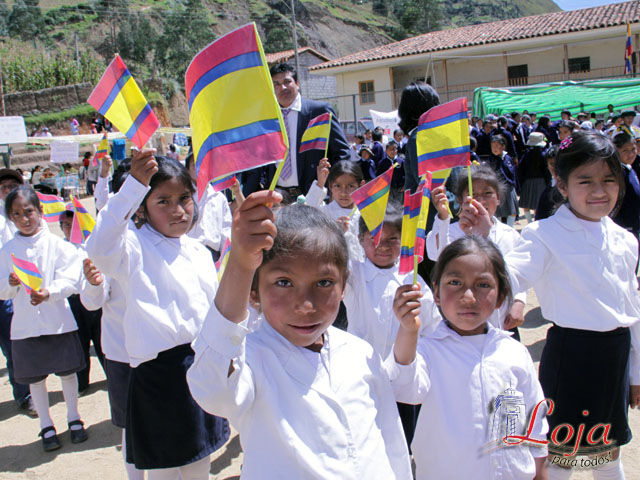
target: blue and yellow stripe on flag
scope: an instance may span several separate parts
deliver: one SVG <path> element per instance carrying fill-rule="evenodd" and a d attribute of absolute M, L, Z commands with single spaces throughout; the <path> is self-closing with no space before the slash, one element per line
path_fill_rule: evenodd
<path fill-rule="evenodd" d="M 405 190 L 404 197 L 404 205 L 401 238 L 401 249 L 399 265 L 399 273 L 404 274 L 408 273 L 414 269 L 414 256 L 416 236 L 418 221 L 422 206 L 422 200 L 424 193 L 425 182 L 423 178 L 420 182 L 415 192 L 411 194 L 410 190 Z"/>
<path fill-rule="evenodd" d="M 431 189 L 438 187 L 446 183 L 450 175 L 452 170 L 451 168 L 445 169 L 433 172 L 432 173 Z"/>
<path fill-rule="evenodd" d="M 66 210 L 66 206 L 63 199 L 55 195 L 45 194 L 38 192 L 36 192 L 43 209 L 43 217 L 47 223 L 51 223 L 58 222 L 60 218 L 60 214 Z"/>
<path fill-rule="evenodd" d="M 222 36 L 198 53 L 191 62 L 186 72 L 185 89 L 189 106 L 193 148 L 197 175 L 198 192 L 201 197 L 210 180 L 228 176 L 233 173 L 284 160 L 289 145 L 281 111 L 277 101 L 260 40 L 255 24 L 251 23 Z"/>
<path fill-rule="evenodd" d="M 226 176 L 215 179 L 210 182 L 215 191 L 219 192 L 232 187 L 237 181 L 236 176 L 233 174 Z"/>
<path fill-rule="evenodd" d="M 71 201 L 74 212 L 74 216 L 70 238 L 69 240 L 73 243 L 78 244 L 84 243 L 92 231 L 96 223 L 94 219 L 85 208 L 77 197 L 72 196 Z"/>
<path fill-rule="evenodd" d="M 229 238 L 225 238 L 225 242 L 219 256 L 218 261 L 215 262 L 215 266 L 216 268 L 218 281 L 220 282 L 222 278 L 225 269 L 228 262 L 231 245 Z"/>
<path fill-rule="evenodd" d="M 377 247 L 381 238 L 382 230 L 390 189 L 394 165 L 385 172 L 372 180 L 351 194 L 351 196 L 355 203 L 368 228 Z"/>
<path fill-rule="evenodd" d="M 458 166 L 468 166 L 470 159 L 470 146 L 467 107 L 467 98 L 463 97 L 444 104 L 433 107 L 422 115 L 419 120 L 417 136 L 418 173 L 420 177 L 429 172 L 433 172 Z"/>
<path fill-rule="evenodd" d="M 311 120 L 301 138 L 301 143 L 299 153 L 305 152 L 313 149 L 326 150 L 330 134 L 332 117 L 331 113 L 327 112 L 316 117 Z"/>
<path fill-rule="evenodd" d="M 109 147 L 107 133 L 105 132 L 99 144 L 95 155 L 92 162 L 93 166 L 98 166 L 101 159 L 108 155 L 108 149 Z"/>
<path fill-rule="evenodd" d="M 129 138 L 138 148 L 142 149 L 160 125 L 157 118 L 120 56 L 116 55 L 108 67 L 87 101 L 91 105 Z"/>
<path fill-rule="evenodd" d="M 42 283 L 42 276 L 35 264 L 26 260 L 20 259 L 11 254 L 13 265 L 13 270 L 16 275 L 25 289 L 26 293 L 31 294 L 31 290 L 39 291 Z"/>
<path fill-rule="evenodd" d="M 426 243 L 426 227 L 431 198 L 431 191 L 433 188 L 433 180 L 432 175 L 429 171 L 424 178 L 425 186 L 422 199 L 422 205 L 417 223 L 415 247 L 414 253 L 418 258 L 418 263 L 424 259 L 424 254 Z"/>
<path fill-rule="evenodd" d="M 631 35 L 630 28 L 630 24 L 628 21 L 627 26 L 627 36 L 625 48 L 625 74 L 632 73 L 632 58 L 633 52 Z"/>

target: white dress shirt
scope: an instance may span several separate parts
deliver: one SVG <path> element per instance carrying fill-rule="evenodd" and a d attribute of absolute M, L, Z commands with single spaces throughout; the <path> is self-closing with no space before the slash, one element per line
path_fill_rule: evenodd
<path fill-rule="evenodd" d="M 101 348 L 106 358 L 113 361 L 124 363 L 129 363 L 129 357 L 125 345 L 124 320 L 126 309 L 126 301 L 125 294 L 117 280 L 103 275 L 104 279 L 103 284 L 96 286 L 92 285 L 84 278 L 80 295 L 81 303 L 89 310 L 96 310 L 102 307 L 101 328 Z"/>
<path fill-rule="evenodd" d="M 43 227 L 41 231 L 27 238 L 19 233 L 0 250 L 0 293 L 0 299 L 13 299 L 14 311 L 11 326 L 11 339 L 16 340 L 46 335 L 66 333 L 77 330 L 77 325 L 66 299 L 69 295 L 76 293 L 82 273 L 82 261 L 74 246 L 51 233 L 48 228 Z M 9 284 L 9 276 L 13 271 L 12 253 L 17 258 L 34 263 L 38 268 L 42 276 L 41 288 L 49 291 L 49 299 L 36 306 L 31 305 L 31 299 L 22 285 L 14 287 Z"/>
<path fill-rule="evenodd" d="M 359 230 L 360 211 L 354 206 L 351 208 L 342 208 L 334 199 L 328 204 L 324 203 L 324 200 L 327 196 L 328 192 L 326 188 L 320 188 L 317 184 L 317 180 L 314 180 L 305 199 L 305 204 L 321 209 L 325 213 L 329 215 L 334 221 L 341 217 L 349 217 L 349 230 L 357 239 Z"/>
<path fill-rule="evenodd" d="M 199 217 L 196 224 L 188 234 L 189 236 L 198 240 L 204 245 L 209 247 L 216 251 L 220 252 L 224 245 L 225 239 L 231 237 L 231 233 L 232 215 L 225 195 L 220 192 L 216 192 L 211 184 L 208 184 L 202 197 L 198 202 L 198 209 Z"/>
<path fill-rule="evenodd" d="M 461 229 L 458 222 L 451 224 L 449 217 L 442 221 L 436 214 L 432 229 L 427 235 L 426 244 L 427 255 L 431 260 L 436 261 L 444 248 L 454 241 L 467 235 Z M 493 242 L 504 256 L 514 248 L 519 239 L 520 235 L 515 229 L 499 221 L 496 217 L 492 217 L 493 223 L 487 238 Z M 505 320 L 510 310 L 511 304 L 505 303 L 492 314 L 488 321 L 496 328 L 503 328 Z M 526 304 L 526 300 L 527 296 L 526 291 L 520 292 L 513 291 L 514 296 L 513 301 L 518 300 Z"/>
<path fill-rule="evenodd" d="M 149 189 L 138 182 L 133 176 L 128 176 L 118 193 L 112 197 L 98 215 L 97 223 L 86 245 L 87 252 L 100 272 L 118 281 L 126 295 L 126 310 L 124 318 L 124 326 L 126 347 L 132 368 L 157 357 L 158 353 L 192 341 L 197 334 L 215 295 L 217 280 L 211 253 L 196 240 L 184 235 L 179 238 L 166 237 L 155 230 L 148 223 L 138 230 L 129 228 L 130 218 L 137 209 Z"/>
<path fill-rule="evenodd" d="M 101 210 L 106 204 L 112 194 L 109 191 L 109 178 L 99 176 L 96 184 L 94 187 L 94 192 L 95 206 L 97 210 Z"/>
<path fill-rule="evenodd" d="M 313 357 L 281 336 L 265 320 L 257 331 L 250 334 L 244 325 L 230 322 L 219 313 L 214 304 L 193 347 L 196 353 L 195 361 L 188 371 L 187 378 L 192 395 L 204 410 L 228 418 L 238 431 L 244 455 L 241 479 L 279 480 L 283 479 L 410 480 L 412 476 L 407 448 L 390 384 L 380 358 L 368 344 L 331 326 L 324 335 L 325 341 L 321 353 Z M 231 362 L 235 370 L 229 375 Z"/>
<path fill-rule="evenodd" d="M 609 331 L 621 327 L 630 327 L 631 337 L 631 365 L 630 376 L 632 385 L 640 385 L 640 300 L 638 296 L 636 270 L 638 251 L 638 239 L 606 217 L 587 226 L 573 214 L 566 205 L 562 205 L 552 217 L 529 224 L 521 233 L 521 239 L 513 250 L 506 255 L 514 291 L 524 291 L 533 286 L 545 318 L 562 327 L 595 331 Z"/>
<path fill-rule="evenodd" d="M 397 262 L 393 267 L 386 269 L 379 268 L 366 258 L 364 262 L 350 261 L 350 271 L 343 300 L 347 310 L 348 326 L 347 331 L 369 342 L 384 360 L 392 351 L 400 324 L 393 311 L 393 303 L 396 291 L 401 285 L 411 284 L 413 280 L 413 272 L 401 275 Z M 434 330 L 441 317 L 430 289 L 418 274 L 418 281 L 423 295 L 421 299 L 421 336 Z"/>
<path fill-rule="evenodd" d="M 412 364 L 406 366 L 397 364 L 390 356 L 385 363 L 391 379 L 397 401 L 412 404 L 422 404 L 414 438 L 411 446 L 416 466 L 416 479 L 480 479 L 531 480 L 535 474 L 534 457 L 546 457 L 548 448 L 523 445 L 504 447 L 500 442 L 504 435 L 492 432 L 494 401 L 506 388 L 512 388 L 523 395 L 526 418 L 519 418 L 519 426 L 524 427 L 515 434 L 524 435 L 533 411 L 544 395 L 537 378 L 537 373 L 526 347 L 509 337 L 508 333 L 489 326 L 488 333 L 471 337 L 461 336 L 442 321 L 431 335 L 419 338 L 416 358 Z M 544 417 L 547 408 L 540 407 L 530 438 L 545 440 L 549 425 Z"/>
<path fill-rule="evenodd" d="M 297 161 L 297 128 L 299 111 L 300 113 L 302 106 L 301 94 L 298 95 L 291 105 L 287 108 L 289 112 L 286 120 L 287 130 L 289 138 L 289 151 L 291 163 L 291 175 L 285 179 L 281 175 L 277 182 L 278 186 L 285 187 L 294 187 L 298 186 Z"/>

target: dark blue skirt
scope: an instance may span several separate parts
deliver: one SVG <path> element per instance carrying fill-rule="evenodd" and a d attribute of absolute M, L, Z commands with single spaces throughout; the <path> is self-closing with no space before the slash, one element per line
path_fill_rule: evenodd
<path fill-rule="evenodd" d="M 129 382 L 131 368 L 129 364 L 112 360 L 105 358 L 105 366 L 107 378 L 107 385 L 111 414 L 112 423 L 116 426 L 124 429 L 126 425 L 126 410 L 128 394 Z"/>
<path fill-rule="evenodd" d="M 554 325 L 548 330 L 546 342 L 540 362 L 539 377 L 546 398 L 554 402 L 552 414 L 547 417 L 549 424 L 549 452 L 553 454 L 573 453 L 577 441 L 580 425 L 585 425 L 576 455 L 586 455 L 607 451 L 630 442 L 632 435 L 628 424 L 630 332 L 628 328 L 620 328 L 610 331 L 602 332 L 565 328 Z M 588 433 L 599 424 L 610 425 L 608 440 L 612 442 L 609 446 L 598 440 L 603 436 L 604 427 L 599 427 L 593 432 L 592 439 L 597 441 L 593 445 L 587 441 Z M 561 424 L 569 424 L 573 429 L 573 437 L 564 442 L 570 431 L 568 427 Z M 553 432 L 558 427 L 554 440 Z"/>
<path fill-rule="evenodd" d="M 157 358 L 131 369 L 126 416 L 126 455 L 128 463 L 132 463 L 139 469 L 153 469 L 178 467 L 192 463 L 209 455 L 223 445 L 229 437 L 230 431 L 227 420 L 207 414 L 194 400 L 187 385 L 186 374 L 194 359 L 194 353 L 189 344 L 184 344 L 159 353 Z"/>

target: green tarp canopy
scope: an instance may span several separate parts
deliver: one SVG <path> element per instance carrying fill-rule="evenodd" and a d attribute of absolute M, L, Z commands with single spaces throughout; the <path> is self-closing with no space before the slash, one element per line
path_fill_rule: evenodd
<path fill-rule="evenodd" d="M 525 110 L 537 113 L 538 118 L 544 114 L 549 115 L 553 121 L 560 119 L 562 110 L 569 110 L 573 116 L 580 112 L 594 112 L 600 116 L 608 117 L 607 104 L 613 104 L 615 112 L 629 109 L 640 104 L 640 79 L 636 78 L 629 79 L 622 78 L 615 79 L 584 81 L 571 81 L 557 82 L 519 87 L 497 88 L 481 87 L 474 90 L 474 114 L 482 118 L 489 114 L 503 115 L 515 111 L 521 112 Z"/>

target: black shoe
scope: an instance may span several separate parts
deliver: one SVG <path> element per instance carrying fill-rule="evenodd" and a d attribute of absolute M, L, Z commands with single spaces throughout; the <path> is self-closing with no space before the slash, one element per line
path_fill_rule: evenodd
<path fill-rule="evenodd" d="M 19 409 L 24 411 L 25 414 L 33 418 L 34 418 L 38 417 L 37 413 L 35 409 L 32 401 L 30 395 L 29 397 L 19 404 Z"/>
<path fill-rule="evenodd" d="M 42 437 L 42 444 L 44 452 L 52 451 L 60 448 L 61 446 L 60 442 L 56 433 L 54 426 L 50 426 L 45 428 L 40 431 L 39 436 Z M 54 435 L 47 438 L 43 435 L 50 431 L 54 431 Z"/>
<path fill-rule="evenodd" d="M 88 439 L 88 435 L 84 427 L 84 423 L 80 420 L 75 420 L 68 423 L 70 435 L 71 435 L 71 441 L 73 444 L 82 443 Z M 82 427 L 79 429 L 71 429 L 71 427 L 76 425 L 80 425 Z"/>

